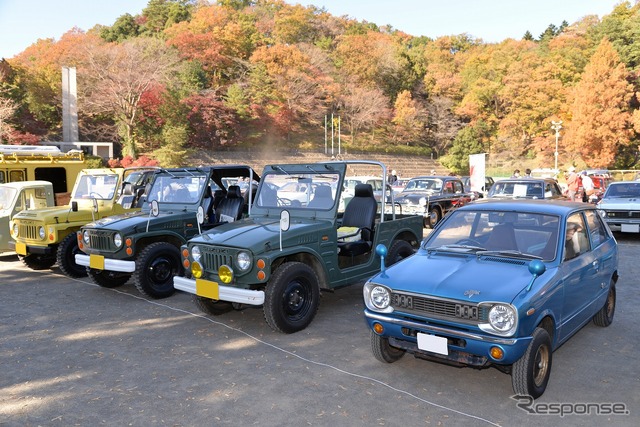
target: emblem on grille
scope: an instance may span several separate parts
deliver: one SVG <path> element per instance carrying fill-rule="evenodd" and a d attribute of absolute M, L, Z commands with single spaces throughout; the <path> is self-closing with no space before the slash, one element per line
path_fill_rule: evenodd
<path fill-rule="evenodd" d="M 470 297 L 468 298 L 472 298 L 475 295 L 480 295 L 480 292 L 476 290 L 466 290 L 464 293 L 464 295 Z"/>

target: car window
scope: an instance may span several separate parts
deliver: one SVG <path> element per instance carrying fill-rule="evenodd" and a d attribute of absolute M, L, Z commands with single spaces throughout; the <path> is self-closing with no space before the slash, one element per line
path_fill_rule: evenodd
<path fill-rule="evenodd" d="M 565 233 L 565 247 L 564 260 L 569 260 L 575 258 L 584 253 L 590 251 L 590 245 L 583 217 L 581 213 L 575 213 L 570 215 L 567 221 Z"/>
<path fill-rule="evenodd" d="M 598 246 L 606 240 L 607 240 L 608 236 L 605 226 L 601 218 L 597 215 L 595 211 L 587 211 L 585 214 L 587 222 L 592 245 L 594 248 Z"/>

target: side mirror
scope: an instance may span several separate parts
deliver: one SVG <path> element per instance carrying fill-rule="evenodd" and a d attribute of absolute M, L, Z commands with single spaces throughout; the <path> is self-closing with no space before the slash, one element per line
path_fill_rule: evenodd
<path fill-rule="evenodd" d="M 156 217 L 159 215 L 159 205 L 157 200 L 152 200 L 151 203 L 151 207 L 150 212 L 151 216 Z"/>
<path fill-rule="evenodd" d="M 280 230 L 283 231 L 288 231 L 290 227 L 290 214 L 288 210 L 284 210 L 281 212 L 280 219 Z"/>
<path fill-rule="evenodd" d="M 198 224 L 202 224 L 204 221 L 204 208 L 201 206 L 199 206 L 197 212 L 197 218 Z"/>
<path fill-rule="evenodd" d="M 73 212 L 77 212 L 78 210 L 78 205 L 77 201 L 72 201 L 71 204 L 71 209 Z"/>

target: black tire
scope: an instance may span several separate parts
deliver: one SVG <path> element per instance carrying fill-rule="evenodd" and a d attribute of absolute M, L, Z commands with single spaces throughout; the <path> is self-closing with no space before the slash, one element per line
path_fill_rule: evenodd
<path fill-rule="evenodd" d="M 149 297 L 157 299 L 169 297 L 176 291 L 173 285 L 173 277 L 176 275 L 182 275 L 183 271 L 181 261 L 179 248 L 167 242 L 155 242 L 144 248 L 137 258 L 136 263 L 136 268 L 134 274 L 134 282 L 137 289 L 143 294 Z"/>
<path fill-rule="evenodd" d="M 293 333 L 305 329 L 311 322 L 315 316 L 319 306 L 319 280 L 314 270 L 307 265 L 300 262 L 286 262 L 276 270 L 266 286 L 264 307 L 263 307 L 265 319 L 271 328 L 277 331 L 285 333 Z"/>
<path fill-rule="evenodd" d="M 73 278 L 83 277 L 87 276 L 87 267 L 78 265 L 75 261 L 75 255 L 78 253 L 82 253 L 78 247 L 77 237 L 75 232 L 73 232 L 66 236 L 59 245 L 56 254 L 56 261 L 61 271 L 66 275 Z"/>
<path fill-rule="evenodd" d="M 387 363 L 392 363 L 397 361 L 404 356 L 405 350 L 393 347 L 389 343 L 388 339 L 381 336 L 370 330 L 370 336 L 371 350 L 376 359 L 382 362 Z"/>
<path fill-rule="evenodd" d="M 385 258 L 385 266 L 388 267 L 416 253 L 410 243 L 404 240 L 397 240 L 392 243 L 389 249 Z"/>
<path fill-rule="evenodd" d="M 442 218 L 442 213 L 439 207 L 438 206 L 434 206 L 428 213 L 428 217 L 424 219 L 424 223 L 425 227 L 433 229 Z"/>
<path fill-rule="evenodd" d="M 113 272 L 114 271 L 91 269 L 87 268 L 88 275 L 94 283 L 102 287 L 107 288 L 115 288 L 124 285 L 128 281 L 132 274 L 127 273 Z"/>
<path fill-rule="evenodd" d="M 220 301 L 193 295 L 193 299 L 195 304 L 202 312 L 212 316 L 216 316 L 224 314 L 229 312 L 233 310 L 233 306 L 232 303 L 224 301 Z"/>
<path fill-rule="evenodd" d="M 20 259 L 25 265 L 33 270 L 43 270 L 51 268 L 56 262 L 55 257 L 50 256 L 46 255 L 32 254 L 24 256 L 19 256 Z"/>
<path fill-rule="evenodd" d="M 615 288 L 612 283 L 607 298 L 603 306 L 596 314 L 593 318 L 594 324 L 601 327 L 607 327 L 612 323 L 615 312 L 616 298 L 616 292 Z"/>
<path fill-rule="evenodd" d="M 533 338 L 528 347 L 524 355 L 512 365 L 512 385 L 514 392 L 518 395 L 528 395 L 535 399 L 541 396 L 545 390 L 550 376 L 552 363 L 552 348 L 550 336 L 546 330 L 542 328 L 536 328 L 533 334 Z"/>

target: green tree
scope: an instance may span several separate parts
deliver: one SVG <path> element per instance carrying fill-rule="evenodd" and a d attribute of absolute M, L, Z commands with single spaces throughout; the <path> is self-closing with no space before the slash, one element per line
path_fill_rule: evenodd
<path fill-rule="evenodd" d="M 134 17 L 127 13 L 119 17 L 111 27 L 103 27 L 100 32 L 100 36 L 107 42 L 120 42 L 130 38 L 137 37 L 140 33 L 140 27 Z"/>
<path fill-rule="evenodd" d="M 453 143 L 447 155 L 440 158 L 440 162 L 448 168 L 457 174 L 469 174 L 469 155 L 483 153 L 487 151 L 486 142 L 488 139 L 490 130 L 486 123 L 480 122 L 473 126 L 468 126 L 460 130 L 454 139 Z"/>
<path fill-rule="evenodd" d="M 163 142 L 162 147 L 154 152 L 156 158 L 162 167 L 178 167 L 186 165 L 190 152 L 191 151 L 185 148 L 188 137 L 187 129 L 183 126 L 165 126 L 162 132 Z"/>

